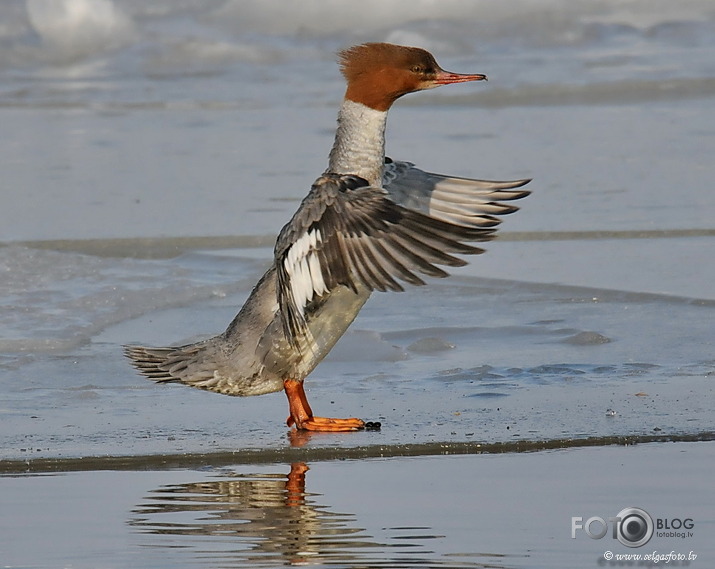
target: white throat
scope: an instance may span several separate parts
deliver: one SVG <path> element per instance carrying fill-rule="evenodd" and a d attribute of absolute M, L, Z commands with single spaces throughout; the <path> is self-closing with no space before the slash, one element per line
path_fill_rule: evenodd
<path fill-rule="evenodd" d="M 334 144 L 329 156 L 329 165 L 327 171 L 339 174 L 351 174 L 359 176 L 367 180 L 372 186 L 381 187 L 384 167 L 385 149 L 385 130 L 387 115 L 387 111 L 378 111 L 360 103 L 345 98 L 338 114 L 338 126 Z"/>

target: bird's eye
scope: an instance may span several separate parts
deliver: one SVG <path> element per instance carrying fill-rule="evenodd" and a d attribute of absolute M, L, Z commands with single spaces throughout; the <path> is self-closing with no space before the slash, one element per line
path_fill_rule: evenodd
<path fill-rule="evenodd" d="M 412 72 L 417 74 L 422 73 L 424 72 L 424 68 L 422 66 L 418 65 L 414 65 L 411 69 Z"/>

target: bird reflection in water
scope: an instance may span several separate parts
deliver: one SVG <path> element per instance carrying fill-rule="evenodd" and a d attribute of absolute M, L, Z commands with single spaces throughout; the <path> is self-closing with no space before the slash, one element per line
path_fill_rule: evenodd
<path fill-rule="evenodd" d="M 232 474 L 229 480 L 215 480 L 166 486 L 152 492 L 134 512 L 130 524 L 145 533 L 175 536 L 208 536 L 224 539 L 223 545 L 215 553 L 226 561 L 230 558 L 254 566 L 258 563 L 272 565 L 322 563 L 337 556 L 343 560 L 350 560 L 344 556 L 353 548 L 379 548 L 378 544 L 366 541 L 363 528 L 351 527 L 355 520 L 353 515 L 335 513 L 320 505 L 305 490 L 305 475 L 309 467 L 300 461 L 291 465 L 289 474 Z M 208 549 L 215 549 L 203 540 L 177 544 L 175 540 L 171 543 L 156 543 L 158 547 L 196 546 L 205 558 Z M 231 538 L 229 549 L 225 547 L 227 538 Z M 310 558 L 321 556 L 322 561 Z"/>
<path fill-rule="evenodd" d="M 382 528 L 386 543 L 379 543 L 362 528 L 356 526 L 356 515 L 333 512 L 316 502 L 317 494 L 307 493 L 304 487 L 308 465 L 299 462 L 291 464 L 289 474 L 240 474 L 228 472 L 221 475 L 221 479 L 164 486 L 152 492 L 134 511 L 129 523 L 141 533 L 152 535 L 149 547 L 159 548 L 186 556 L 187 550 L 213 567 L 272 567 L 288 565 L 327 565 L 377 567 L 503 567 L 492 564 L 497 556 L 488 556 L 490 563 L 474 563 L 474 559 L 459 560 L 437 554 L 425 547 L 426 543 L 439 538 L 427 527 Z"/>
<path fill-rule="evenodd" d="M 212 480 L 166 486 L 156 490 L 133 512 L 135 516 L 129 523 L 146 533 L 179 536 L 208 536 L 226 539 L 231 538 L 232 552 L 220 547 L 216 554 L 235 557 L 247 563 L 268 562 L 270 558 L 278 564 L 306 562 L 312 555 L 330 555 L 331 550 L 345 548 L 346 540 L 350 540 L 350 547 L 373 546 L 350 538 L 363 530 L 348 526 L 355 516 L 332 513 L 316 503 L 305 491 L 305 476 L 309 466 L 303 463 L 293 463 L 288 474 L 231 474 L 229 479 Z M 181 546 L 195 545 L 202 550 L 207 543 L 193 541 L 189 543 L 181 542 Z M 174 542 L 165 545 L 172 548 L 180 544 Z"/>

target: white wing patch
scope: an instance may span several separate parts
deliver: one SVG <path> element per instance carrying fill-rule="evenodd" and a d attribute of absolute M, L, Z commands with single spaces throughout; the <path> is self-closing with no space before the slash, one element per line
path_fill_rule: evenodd
<path fill-rule="evenodd" d="M 302 235 L 288 250 L 283 263 L 286 273 L 289 277 L 290 291 L 293 303 L 301 317 L 305 317 L 305 307 L 315 296 L 324 294 L 327 290 L 323 276 L 319 258 L 316 251 L 322 243 L 322 238 L 320 230 L 316 228 Z"/>

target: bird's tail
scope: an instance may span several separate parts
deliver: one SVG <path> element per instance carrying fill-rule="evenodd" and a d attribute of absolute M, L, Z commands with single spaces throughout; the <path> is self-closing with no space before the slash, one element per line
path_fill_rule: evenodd
<path fill-rule="evenodd" d="M 177 347 L 147 347 L 135 345 L 124 346 L 124 354 L 130 359 L 133 366 L 145 377 L 158 383 L 178 382 L 196 388 L 233 396 L 243 396 L 258 395 L 283 390 L 283 380 L 278 376 L 266 378 L 257 373 L 246 376 L 240 373 L 230 361 L 226 359 L 226 355 L 216 341 L 215 337 L 204 341 Z"/>
<path fill-rule="evenodd" d="M 133 366 L 143 375 L 149 379 L 160 383 L 173 382 L 182 382 L 188 366 L 202 348 L 201 343 L 178 347 L 160 347 L 156 348 L 133 345 L 124 346 L 124 353 L 131 361 Z"/>

